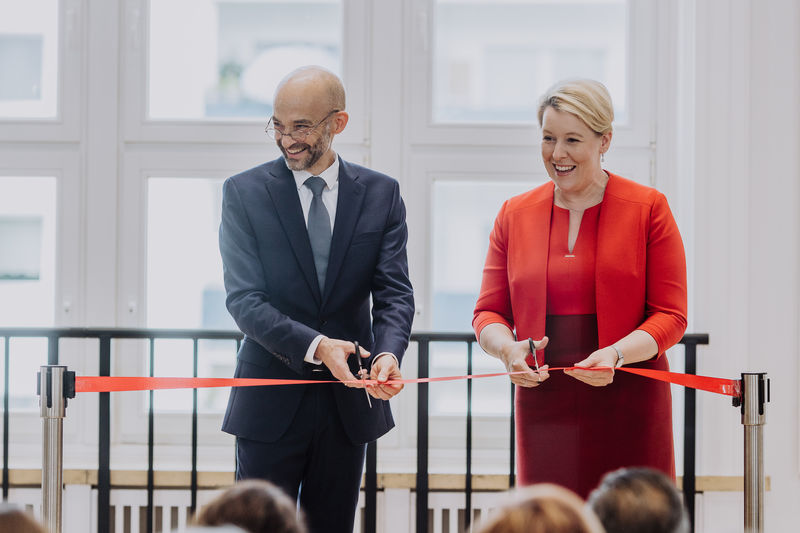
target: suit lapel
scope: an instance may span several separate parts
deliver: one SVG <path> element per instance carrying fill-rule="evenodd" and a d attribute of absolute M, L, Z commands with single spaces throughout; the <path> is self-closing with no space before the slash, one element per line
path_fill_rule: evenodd
<path fill-rule="evenodd" d="M 328 266 L 322 300 L 323 306 L 329 297 L 335 282 L 342 267 L 349 244 L 352 238 L 355 226 L 361 211 L 364 199 L 364 192 L 365 186 L 357 181 L 358 175 L 356 171 L 340 158 L 340 165 L 338 181 L 339 191 Z"/>
<path fill-rule="evenodd" d="M 291 172 L 281 158 L 275 162 L 270 171 L 271 175 L 266 184 L 267 189 L 300 268 L 318 304 L 322 301 L 314 265 L 313 251 L 312 251 L 295 181 Z"/>

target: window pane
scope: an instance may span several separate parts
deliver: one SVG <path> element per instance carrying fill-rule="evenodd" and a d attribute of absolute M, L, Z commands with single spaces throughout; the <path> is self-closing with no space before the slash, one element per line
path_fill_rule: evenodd
<path fill-rule="evenodd" d="M 59 4 L 57 0 L 27 0 L 23 2 L 12 0 L 0 0 L 0 118 L 54 118 L 57 112 L 58 66 L 58 24 Z"/>
<path fill-rule="evenodd" d="M 271 102 L 275 87 L 285 74 L 297 67 L 308 64 L 322 65 L 340 75 L 342 31 L 341 0 L 291 1 L 167 0 L 150 0 L 149 117 L 156 119 L 253 118 L 264 119 L 272 114 Z M 176 39 L 176 28 L 180 28 L 181 37 Z"/>
<path fill-rule="evenodd" d="M 627 22 L 628 6 L 626 0 L 578 0 L 566 2 L 558 0 L 437 0 L 435 6 L 435 47 L 433 63 L 433 119 L 437 122 L 480 122 L 535 123 L 538 97 L 557 80 L 573 77 L 592 78 L 601 81 L 608 87 L 615 105 L 616 124 L 627 122 Z"/>
<path fill-rule="evenodd" d="M 43 338 L 24 338 L 18 337 L 9 339 L 9 411 L 13 413 L 26 413 L 26 416 L 38 416 L 38 396 L 36 392 L 36 378 L 41 366 L 48 364 L 48 340 Z M 0 365 L 0 379 L 4 380 L 4 365 Z"/>
<path fill-rule="evenodd" d="M 431 327 L 433 331 L 470 332 L 474 306 L 480 289 L 482 271 L 488 246 L 488 239 L 497 213 L 505 200 L 532 188 L 538 184 L 521 182 L 435 181 L 433 185 L 433 203 L 432 207 L 433 225 L 432 242 L 433 278 L 433 311 Z M 507 415 L 509 411 L 509 392 L 508 379 L 491 378 L 474 381 L 475 414 Z M 431 346 L 431 376 L 463 375 L 467 367 L 466 345 L 438 343 Z M 433 415 L 465 414 L 466 406 L 466 387 L 457 383 L 440 383 L 431 390 L 431 410 Z M 504 370 L 501 362 L 484 353 L 476 343 L 473 347 L 473 373 L 500 372 Z"/>
<path fill-rule="evenodd" d="M 56 179 L 52 177 L 0 177 L 0 324 L 11 327 L 20 326 L 35 326 L 46 327 L 54 325 L 56 210 Z"/>
<path fill-rule="evenodd" d="M 148 180 L 147 291 L 147 327 L 236 330 L 236 326 L 226 309 L 221 260 L 218 245 L 222 183 L 221 179 L 155 177 Z M 235 363 L 235 341 L 200 341 L 198 348 L 198 376 L 203 377 L 232 377 Z M 188 377 L 192 375 L 192 341 L 161 340 L 156 343 L 155 375 Z M 156 408 L 166 411 L 191 411 L 191 394 L 178 391 L 159 391 Z M 222 411 L 227 401 L 227 389 L 199 389 L 198 404 L 201 411 Z"/>

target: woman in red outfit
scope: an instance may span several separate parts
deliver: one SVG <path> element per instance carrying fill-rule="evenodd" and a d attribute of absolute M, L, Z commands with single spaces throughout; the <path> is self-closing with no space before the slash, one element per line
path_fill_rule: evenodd
<path fill-rule="evenodd" d="M 609 148 L 612 137 L 613 106 L 605 86 L 589 79 L 558 83 L 543 96 L 538 115 L 542 133 L 542 160 L 552 181 L 505 202 L 494 223 L 473 324 L 478 340 L 486 352 L 502 360 L 509 372 L 523 372 L 510 377 L 516 385 L 516 426 L 519 482 L 524 485 L 543 482 L 562 484 L 585 498 L 606 472 L 627 466 L 650 466 L 675 477 L 669 384 L 613 370 L 621 364 L 668 371 L 665 351 L 679 341 L 686 327 L 686 267 L 682 240 L 663 193 L 607 172 L 601 166 L 602 156 Z M 533 339 L 539 371 L 535 373 L 528 339 Z M 547 368 L 567 366 L 580 369 L 549 373 Z"/>

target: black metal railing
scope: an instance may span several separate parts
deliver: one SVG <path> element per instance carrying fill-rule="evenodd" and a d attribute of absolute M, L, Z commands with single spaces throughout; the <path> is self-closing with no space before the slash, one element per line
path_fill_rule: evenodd
<path fill-rule="evenodd" d="M 429 530 L 428 501 L 429 488 L 428 483 L 428 383 L 419 383 L 418 388 L 418 430 L 416 504 L 416 533 L 425 533 Z M 696 390 L 686 386 L 684 394 L 684 456 L 682 488 L 693 531 L 694 525 L 696 484 L 695 479 L 696 429 Z M 447 333 L 415 333 L 411 339 L 419 344 L 418 353 L 418 377 L 428 377 L 430 362 L 429 346 L 431 342 L 464 342 L 467 346 L 467 373 L 472 374 L 472 348 L 475 343 L 475 337 L 471 334 Z M 466 445 L 465 508 L 465 527 L 469 527 L 472 516 L 471 498 L 472 494 L 472 430 L 472 380 L 467 380 Z M 685 334 L 679 343 L 685 347 L 685 374 L 696 374 L 697 345 L 708 345 L 709 339 L 708 334 Z M 511 384 L 511 394 L 509 442 L 509 489 L 515 485 L 515 435 L 514 412 L 514 386 Z"/>
<path fill-rule="evenodd" d="M 150 376 L 153 376 L 156 339 L 191 339 L 193 347 L 193 378 L 198 374 L 198 341 L 203 340 L 233 340 L 238 351 L 242 338 L 242 333 L 231 331 L 160 329 L 18 328 L 0 328 L 0 337 L 4 338 L 3 441 L 3 470 L 2 489 L 3 501 L 8 500 L 9 482 L 9 383 L 10 339 L 15 338 L 46 338 L 48 342 L 48 365 L 59 364 L 59 341 L 63 338 L 98 339 L 99 376 L 111 376 L 111 341 L 119 339 L 146 339 L 149 343 Z M 425 533 L 429 530 L 428 504 L 429 490 L 429 383 L 420 383 L 418 387 L 416 503 L 416 532 Z M 98 426 L 97 531 L 102 533 L 110 531 L 110 392 L 99 393 Z M 694 524 L 695 468 L 695 390 L 686 387 L 684 409 L 684 451 L 683 492 L 687 507 Z M 466 350 L 466 374 L 472 374 L 474 335 L 469 333 L 416 332 L 411 339 L 417 346 L 419 378 L 429 377 L 431 343 L 464 343 Z M 366 459 L 364 532 L 376 532 L 377 466 L 377 447 L 374 441 L 368 445 Z M 149 391 L 147 455 L 147 533 L 153 532 L 154 496 L 154 391 Z M 466 526 L 472 521 L 472 380 L 467 380 L 465 508 Z M 197 390 L 193 389 L 191 444 L 191 510 L 195 510 L 197 503 L 198 479 L 197 473 L 198 417 Z M 708 334 L 686 334 L 681 341 L 685 348 L 685 373 L 694 374 L 696 370 L 696 346 L 708 343 Z M 511 385 L 508 486 L 513 487 L 515 482 L 514 389 Z"/>

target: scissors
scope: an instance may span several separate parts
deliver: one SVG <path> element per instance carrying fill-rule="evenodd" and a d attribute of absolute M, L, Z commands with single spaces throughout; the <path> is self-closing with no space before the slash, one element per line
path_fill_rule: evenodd
<path fill-rule="evenodd" d="M 355 354 L 358 364 L 359 369 L 359 373 L 362 382 L 364 386 L 364 390 L 370 409 L 372 406 L 371 399 L 369 394 L 367 390 L 367 386 L 364 374 L 364 369 L 362 365 L 359 346 L 358 341 L 354 341 L 354 347 Z"/>
<path fill-rule="evenodd" d="M 534 363 L 534 367 L 536 372 L 539 373 L 539 369 L 538 360 L 536 354 L 536 350 L 534 345 L 534 341 L 529 336 L 529 339 L 528 339 L 530 351 L 532 355 Z"/>

